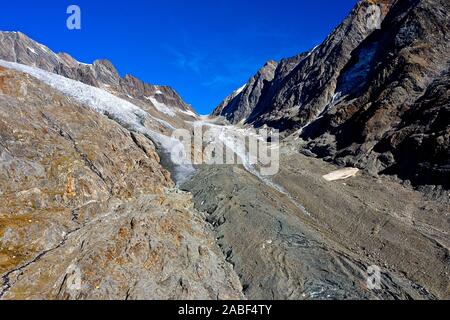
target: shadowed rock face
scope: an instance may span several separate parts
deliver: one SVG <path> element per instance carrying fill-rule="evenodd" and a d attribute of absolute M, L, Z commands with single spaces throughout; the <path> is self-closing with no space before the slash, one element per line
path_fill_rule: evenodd
<path fill-rule="evenodd" d="M 401 0 L 397 1 L 360 1 L 347 19 L 320 45 L 307 54 L 296 57 L 289 67 L 282 68 L 284 61 L 280 63 L 272 80 L 250 115 L 233 120 L 238 122 L 242 120 L 257 127 L 266 125 L 282 130 L 286 136 L 291 134 L 309 141 L 307 148 L 318 156 L 345 165 L 357 166 L 374 174 L 385 173 L 397 175 L 418 185 L 439 185 L 449 189 L 450 174 L 449 167 L 449 147 L 450 125 L 448 118 L 449 98 L 448 90 L 449 42 L 449 2 L 442 0 Z M 379 6 L 382 20 L 381 29 L 374 28 L 367 22 L 373 4 Z"/>
<path fill-rule="evenodd" d="M 159 157 L 152 142 L 140 134 L 132 133 L 108 118 L 92 111 L 27 75 L 0 67 L 0 299 L 242 299 L 239 280 L 214 243 L 214 238 L 203 216 L 193 208 L 191 196 L 175 189 L 169 173 L 161 166 Z"/>
<path fill-rule="evenodd" d="M 331 101 L 339 74 L 351 57 L 352 51 L 370 34 L 374 31 L 373 27 L 367 24 L 367 12 L 373 1 L 361 1 L 353 10 L 347 19 L 326 39 L 324 43 L 309 52 L 281 61 L 273 76 L 274 80 L 270 85 L 269 94 L 258 101 L 255 112 L 247 121 L 255 124 L 262 123 L 271 124 L 271 122 L 281 121 L 285 118 L 288 119 L 295 118 L 294 120 L 301 122 L 299 116 L 299 109 L 306 109 L 305 105 L 308 105 L 308 111 L 311 115 L 305 114 L 304 123 L 311 119 L 313 112 L 321 113 L 319 109 Z M 393 1 L 380 1 L 383 16 Z M 247 118 L 241 117 L 239 121 Z"/>

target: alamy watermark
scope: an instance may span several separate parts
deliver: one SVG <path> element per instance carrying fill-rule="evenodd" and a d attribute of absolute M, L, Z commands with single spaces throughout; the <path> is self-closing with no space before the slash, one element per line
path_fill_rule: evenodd
<path fill-rule="evenodd" d="M 81 30 L 81 10 L 79 6 L 77 5 L 71 5 L 67 8 L 66 12 L 69 16 L 66 21 L 66 25 L 69 30 Z"/>
<path fill-rule="evenodd" d="M 277 174 L 280 168 L 279 137 L 279 132 L 276 130 L 260 129 L 250 129 L 233 130 L 226 127 L 221 127 L 195 126 L 193 130 L 178 129 L 173 132 L 171 137 L 182 142 L 171 150 L 171 159 L 174 164 L 179 165 L 185 164 L 200 165 L 204 164 L 209 165 L 241 165 L 264 176 L 271 176 Z"/>

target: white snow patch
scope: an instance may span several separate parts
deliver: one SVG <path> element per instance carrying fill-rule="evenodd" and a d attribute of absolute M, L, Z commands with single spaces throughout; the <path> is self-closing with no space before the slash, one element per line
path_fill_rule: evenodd
<path fill-rule="evenodd" d="M 318 120 L 322 119 L 326 113 L 336 106 L 336 105 L 340 100 L 342 97 L 342 93 L 338 92 L 333 95 L 333 96 L 331 101 L 317 117 L 315 117 L 298 130 L 292 134 L 291 133 L 290 137 L 297 136 L 294 140 L 299 140 L 305 129 Z"/>
<path fill-rule="evenodd" d="M 34 54 L 37 55 L 36 51 L 32 48 L 31 47 L 27 47 L 28 50 Z"/>
<path fill-rule="evenodd" d="M 323 118 L 324 115 L 335 107 L 340 101 L 343 97 L 342 94 L 342 92 L 336 92 L 333 96 L 331 102 L 327 105 L 325 107 L 318 117 L 313 121 Z M 310 122 L 308 125 L 311 124 Z"/>
<path fill-rule="evenodd" d="M 45 46 L 41 44 L 38 44 L 42 50 L 46 52 L 50 52 L 50 50 Z"/>
<path fill-rule="evenodd" d="M 236 96 L 240 94 L 247 86 L 247 84 L 244 84 L 243 86 L 239 88 L 235 91 L 234 91 L 233 95 Z"/>
<path fill-rule="evenodd" d="M 150 101 L 158 111 L 165 114 L 170 116 L 171 117 L 175 117 L 176 115 L 174 111 L 169 107 L 163 103 L 161 103 L 158 101 L 153 97 L 143 97 L 146 99 Z"/>
<path fill-rule="evenodd" d="M 331 104 L 333 104 L 337 102 L 341 96 L 341 93 L 339 92 L 337 93 L 335 93 L 332 98 Z"/>
<path fill-rule="evenodd" d="M 165 127 L 171 130 L 175 130 L 178 128 L 176 128 L 166 121 L 163 120 L 155 117 L 152 117 L 153 119 Z"/>
<path fill-rule="evenodd" d="M 197 118 L 198 116 L 193 112 L 189 110 L 185 110 L 179 109 L 178 111 L 184 114 Z"/>
<path fill-rule="evenodd" d="M 316 46 L 312 49 L 311 50 L 304 59 L 305 59 L 312 55 L 314 52 L 319 46 L 318 44 L 317 46 Z"/>
<path fill-rule="evenodd" d="M 347 179 L 356 176 L 356 175 L 359 171 L 359 169 L 355 168 L 346 168 L 335 171 L 323 176 L 325 180 L 330 182 L 334 181 Z"/>

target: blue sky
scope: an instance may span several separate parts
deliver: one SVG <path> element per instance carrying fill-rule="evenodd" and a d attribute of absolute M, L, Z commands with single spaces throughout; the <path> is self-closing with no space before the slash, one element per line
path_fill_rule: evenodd
<path fill-rule="evenodd" d="M 122 75 L 132 74 L 151 84 L 171 85 L 201 114 L 209 113 L 224 97 L 243 84 L 269 59 L 278 60 L 308 50 L 323 41 L 326 37 L 345 17 L 357 0 L 273 0 L 165 0 L 161 1 L 145 0 L 112 1 L 102 0 L 91 1 L 83 0 L 42 0 L 38 1 L 4 1 L 0 15 L 0 30 L 11 31 L 21 31 L 57 52 L 67 52 L 82 62 L 91 63 L 94 59 L 103 58 L 111 60 Z M 72 4 L 80 5 L 82 15 L 82 30 L 71 31 L 66 28 L 66 8 Z"/>

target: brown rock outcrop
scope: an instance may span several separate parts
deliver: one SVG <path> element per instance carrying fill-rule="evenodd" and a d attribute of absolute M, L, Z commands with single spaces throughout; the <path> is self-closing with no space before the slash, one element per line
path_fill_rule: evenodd
<path fill-rule="evenodd" d="M 158 155 L 152 142 L 138 133 L 131 133 L 115 122 L 80 105 L 30 76 L 0 68 L 0 299 L 237 299 L 242 297 L 239 280 L 216 246 L 211 232 L 201 213 L 193 208 L 191 196 L 176 190 L 169 174 L 160 164 Z"/>

